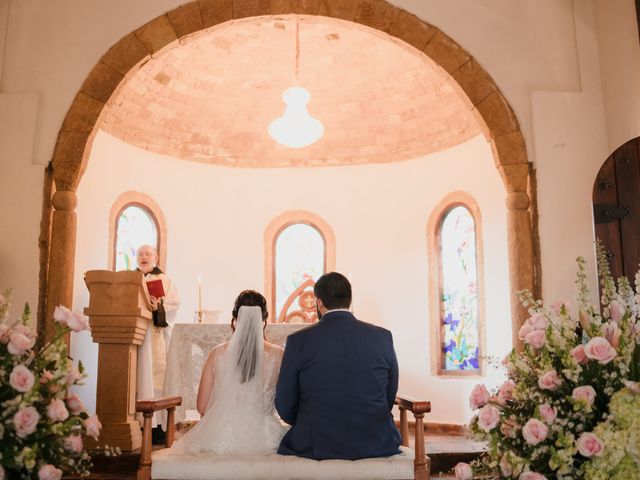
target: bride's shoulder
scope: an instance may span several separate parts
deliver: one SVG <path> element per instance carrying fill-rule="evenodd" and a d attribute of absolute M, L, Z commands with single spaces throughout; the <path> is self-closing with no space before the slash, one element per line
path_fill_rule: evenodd
<path fill-rule="evenodd" d="M 227 347 L 228 343 L 229 342 L 225 342 L 215 346 L 210 352 L 208 356 L 207 361 L 209 363 L 214 362 L 223 354 Z"/>
<path fill-rule="evenodd" d="M 265 351 L 269 353 L 274 353 L 280 355 L 284 352 L 284 348 L 279 345 L 271 343 L 265 340 L 264 345 Z"/>

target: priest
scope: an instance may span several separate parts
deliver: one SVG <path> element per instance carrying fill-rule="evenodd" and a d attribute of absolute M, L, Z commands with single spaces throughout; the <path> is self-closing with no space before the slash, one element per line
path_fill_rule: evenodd
<path fill-rule="evenodd" d="M 176 287 L 166 274 L 157 266 L 158 260 L 157 250 L 153 246 L 145 245 L 138 248 L 136 255 L 138 270 L 142 272 L 149 291 L 153 322 L 148 324 L 144 340 L 138 350 L 137 373 L 137 400 L 158 398 L 162 394 L 167 353 L 171 336 L 172 327 L 175 322 L 180 301 Z M 155 443 L 162 443 L 163 433 L 160 429 L 160 420 L 154 415 L 153 422 Z"/>

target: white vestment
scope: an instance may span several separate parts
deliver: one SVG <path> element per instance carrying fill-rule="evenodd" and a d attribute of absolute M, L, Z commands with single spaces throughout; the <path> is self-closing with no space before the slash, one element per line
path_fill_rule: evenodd
<path fill-rule="evenodd" d="M 163 304 L 168 325 L 164 328 L 155 328 L 151 319 L 149 321 L 143 343 L 138 347 L 137 370 L 137 387 L 136 396 L 137 400 L 160 398 L 162 393 L 167 353 L 171 336 L 172 327 L 175 322 L 180 301 L 178 291 L 166 274 L 145 274 L 145 281 L 161 279 L 166 296 L 161 299 Z M 153 428 L 160 422 L 154 414 L 152 424 Z"/>

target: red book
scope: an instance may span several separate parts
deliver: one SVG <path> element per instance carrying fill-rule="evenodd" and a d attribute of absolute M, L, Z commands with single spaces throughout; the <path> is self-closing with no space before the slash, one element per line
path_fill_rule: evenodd
<path fill-rule="evenodd" d="M 149 294 L 157 298 L 163 298 L 166 294 L 164 290 L 163 283 L 161 279 L 157 279 L 155 280 L 151 280 L 146 282 Z"/>

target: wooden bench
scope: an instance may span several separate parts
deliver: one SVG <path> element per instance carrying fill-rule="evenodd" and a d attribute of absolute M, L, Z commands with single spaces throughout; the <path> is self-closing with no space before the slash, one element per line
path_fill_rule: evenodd
<path fill-rule="evenodd" d="M 182 399 L 178 396 L 136 402 L 136 410 L 142 413 L 144 418 L 142 448 L 137 476 L 137 480 L 171 480 L 182 479 L 197 480 L 201 479 L 216 480 L 285 480 L 289 479 L 332 480 L 352 479 L 357 480 L 428 480 L 430 476 L 430 461 L 425 452 L 424 425 L 423 420 L 424 414 L 431 411 L 430 401 L 417 401 L 400 395 L 394 400 L 400 411 L 400 430 L 403 440 L 402 453 L 391 457 L 355 460 L 330 460 L 318 461 L 292 456 L 285 456 L 274 454 L 259 456 L 245 456 L 185 455 L 178 457 L 169 455 L 169 450 L 157 449 L 152 452 L 151 431 L 151 420 L 154 412 L 167 409 L 167 425 L 166 446 L 170 447 L 174 440 L 175 434 L 174 415 L 176 407 L 181 405 Z M 407 412 L 411 412 L 415 421 L 415 440 L 413 449 L 409 448 L 409 424 Z"/>

